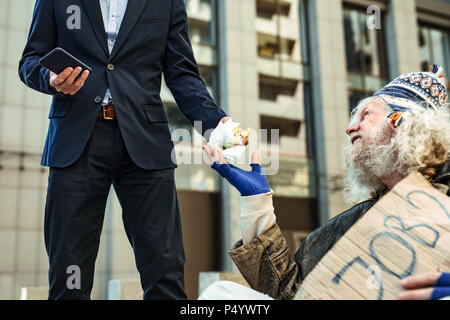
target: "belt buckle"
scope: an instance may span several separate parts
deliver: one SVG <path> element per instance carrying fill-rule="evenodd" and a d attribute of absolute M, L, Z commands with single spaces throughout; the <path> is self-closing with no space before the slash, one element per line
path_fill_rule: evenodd
<path fill-rule="evenodd" d="M 111 117 L 106 116 L 106 111 L 107 111 L 106 107 L 108 106 L 102 106 L 103 114 L 103 119 L 108 120 L 112 120 L 115 118 Z"/>

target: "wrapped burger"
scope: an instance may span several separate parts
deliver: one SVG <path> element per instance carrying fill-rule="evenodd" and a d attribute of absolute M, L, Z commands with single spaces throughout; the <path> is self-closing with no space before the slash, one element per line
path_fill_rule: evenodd
<path fill-rule="evenodd" d="M 249 135 L 251 134 L 251 130 L 248 128 L 244 130 L 239 127 L 240 124 L 232 121 L 232 119 L 230 119 L 224 123 L 220 122 L 217 128 L 212 132 L 209 140 L 209 144 L 217 148 L 222 149 L 226 160 L 229 161 L 237 161 L 244 151 L 249 142 Z"/>

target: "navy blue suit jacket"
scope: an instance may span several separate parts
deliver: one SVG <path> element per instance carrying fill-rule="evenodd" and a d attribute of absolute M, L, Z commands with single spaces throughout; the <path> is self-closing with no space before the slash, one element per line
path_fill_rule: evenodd
<path fill-rule="evenodd" d="M 188 35 L 188 22 L 184 0 L 130 0 L 113 50 L 109 56 L 106 33 L 98 0 L 37 0 L 27 43 L 19 64 L 19 76 L 28 87 L 53 96 L 49 117 L 50 121 L 41 164 L 52 167 L 66 167 L 76 161 L 84 149 L 93 130 L 108 83 L 110 88 L 124 141 L 131 158 L 140 167 L 146 169 L 160 169 L 177 167 L 170 157 L 173 147 L 166 114 L 160 96 L 162 74 L 180 109 L 190 122 L 202 121 L 202 136 L 209 129 L 215 128 L 225 113 L 216 106 L 199 74 Z M 74 95 L 64 95 L 49 85 L 49 70 L 39 64 L 39 59 L 56 47 L 61 47 L 89 65 L 93 69 L 81 90 Z M 81 29 L 68 29 L 67 21 L 71 14 L 66 13 L 70 5 L 77 5 L 81 10 Z M 113 71 L 107 68 L 107 64 L 114 64 Z"/>

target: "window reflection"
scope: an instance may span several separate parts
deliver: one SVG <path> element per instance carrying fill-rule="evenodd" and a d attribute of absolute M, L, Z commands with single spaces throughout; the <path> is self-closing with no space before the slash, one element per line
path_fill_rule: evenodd
<path fill-rule="evenodd" d="M 212 31 L 213 23 L 216 21 L 213 18 L 213 6 L 212 0 L 186 0 L 186 7 L 189 18 L 189 27 L 190 39 L 192 43 L 195 43 L 214 46 L 214 39 Z"/>
<path fill-rule="evenodd" d="M 345 45 L 349 87 L 350 91 L 349 98 L 350 108 L 353 108 L 359 99 L 370 95 L 387 82 L 387 68 L 386 55 L 384 47 L 384 35 L 382 29 L 369 29 L 367 25 L 367 15 L 364 8 L 345 8 L 343 14 L 343 19 L 345 35 Z"/>
<path fill-rule="evenodd" d="M 345 44 L 346 50 L 347 70 L 357 72 L 362 72 L 361 60 L 359 55 L 360 39 L 360 34 L 358 24 L 358 12 L 348 10 L 344 10 L 344 22 L 345 38 L 346 42 Z"/>
<path fill-rule="evenodd" d="M 450 39 L 449 32 L 434 27 L 422 25 L 419 28 L 419 36 L 420 54 L 421 64 L 422 70 L 428 70 L 430 65 L 435 64 L 441 65 L 448 74 L 450 67 Z"/>

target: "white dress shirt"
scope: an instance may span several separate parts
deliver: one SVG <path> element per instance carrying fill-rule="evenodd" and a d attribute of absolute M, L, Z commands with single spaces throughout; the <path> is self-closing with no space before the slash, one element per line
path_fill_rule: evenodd
<path fill-rule="evenodd" d="M 113 48 L 119 32 L 121 24 L 127 8 L 128 0 L 99 0 L 104 24 L 107 36 L 107 42 L 110 55 Z M 108 105 L 109 101 L 112 101 L 111 93 L 109 87 L 108 87 L 104 97 L 102 105 Z"/>

